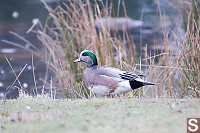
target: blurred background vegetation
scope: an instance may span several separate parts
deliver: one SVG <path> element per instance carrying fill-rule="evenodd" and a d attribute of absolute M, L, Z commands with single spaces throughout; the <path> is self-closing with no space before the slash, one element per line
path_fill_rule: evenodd
<path fill-rule="evenodd" d="M 95 96 L 85 88 L 81 80 L 83 71 L 86 66 L 74 64 L 73 60 L 78 57 L 80 52 L 85 49 L 91 50 L 97 55 L 100 66 L 104 65 L 116 67 L 121 69 L 138 73 L 143 73 L 146 75 L 145 79 L 152 82 L 159 83 L 159 85 L 150 87 L 145 87 L 129 93 L 128 96 L 161 97 L 173 97 L 177 98 L 192 97 L 200 97 L 200 45 L 199 41 L 200 21 L 200 3 L 196 0 L 173 1 L 167 0 L 162 1 L 156 0 L 136 0 L 132 1 L 122 0 L 103 1 L 93 0 L 95 1 L 87 0 L 39 1 L 23 0 L 19 1 L 6 0 L 0 6 L 0 37 L 1 41 L 0 50 L 1 57 L 0 64 L 0 89 L 1 97 L 16 98 L 19 91 L 30 95 L 47 94 L 52 97 L 61 98 L 86 98 Z"/>

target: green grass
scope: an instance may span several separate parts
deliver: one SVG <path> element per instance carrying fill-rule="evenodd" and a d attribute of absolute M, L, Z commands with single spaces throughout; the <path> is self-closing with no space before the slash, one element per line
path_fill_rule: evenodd
<path fill-rule="evenodd" d="M 200 117 L 200 112 L 199 99 L 186 99 L 179 100 L 171 99 L 148 99 L 122 98 L 104 99 L 78 100 L 71 101 L 69 100 L 55 100 L 44 98 L 22 98 L 15 100 L 1 101 L 0 110 L 0 132 L 7 133 L 24 133 L 35 133 L 39 132 L 43 133 L 68 132 L 72 133 L 75 132 L 83 132 L 98 133 L 107 132 L 111 133 L 122 132 L 128 132 L 132 133 L 135 132 L 139 133 L 144 132 L 160 132 L 164 133 L 175 132 L 179 133 L 186 132 L 186 118 L 191 117 Z"/>

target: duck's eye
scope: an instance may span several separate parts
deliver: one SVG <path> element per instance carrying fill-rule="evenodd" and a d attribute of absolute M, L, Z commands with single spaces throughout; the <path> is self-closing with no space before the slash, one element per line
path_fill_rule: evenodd
<path fill-rule="evenodd" d="M 85 53 L 83 53 L 82 56 L 87 56 L 87 54 Z"/>

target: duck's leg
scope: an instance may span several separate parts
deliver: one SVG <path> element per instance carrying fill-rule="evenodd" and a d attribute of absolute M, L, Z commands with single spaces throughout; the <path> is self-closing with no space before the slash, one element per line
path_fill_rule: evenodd
<path fill-rule="evenodd" d="M 110 94 L 105 95 L 104 98 L 106 99 L 110 98 L 114 98 L 114 94 L 108 93 Z"/>

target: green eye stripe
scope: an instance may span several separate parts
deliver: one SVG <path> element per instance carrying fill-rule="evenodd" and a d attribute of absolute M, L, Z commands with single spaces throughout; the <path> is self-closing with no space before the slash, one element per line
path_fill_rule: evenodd
<path fill-rule="evenodd" d="M 89 52 L 85 52 L 81 55 L 84 56 L 89 56 L 93 61 L 93 65 L 97 65 L 97 59 L 95 55 L 91 52 L 87 51 Z"/>

